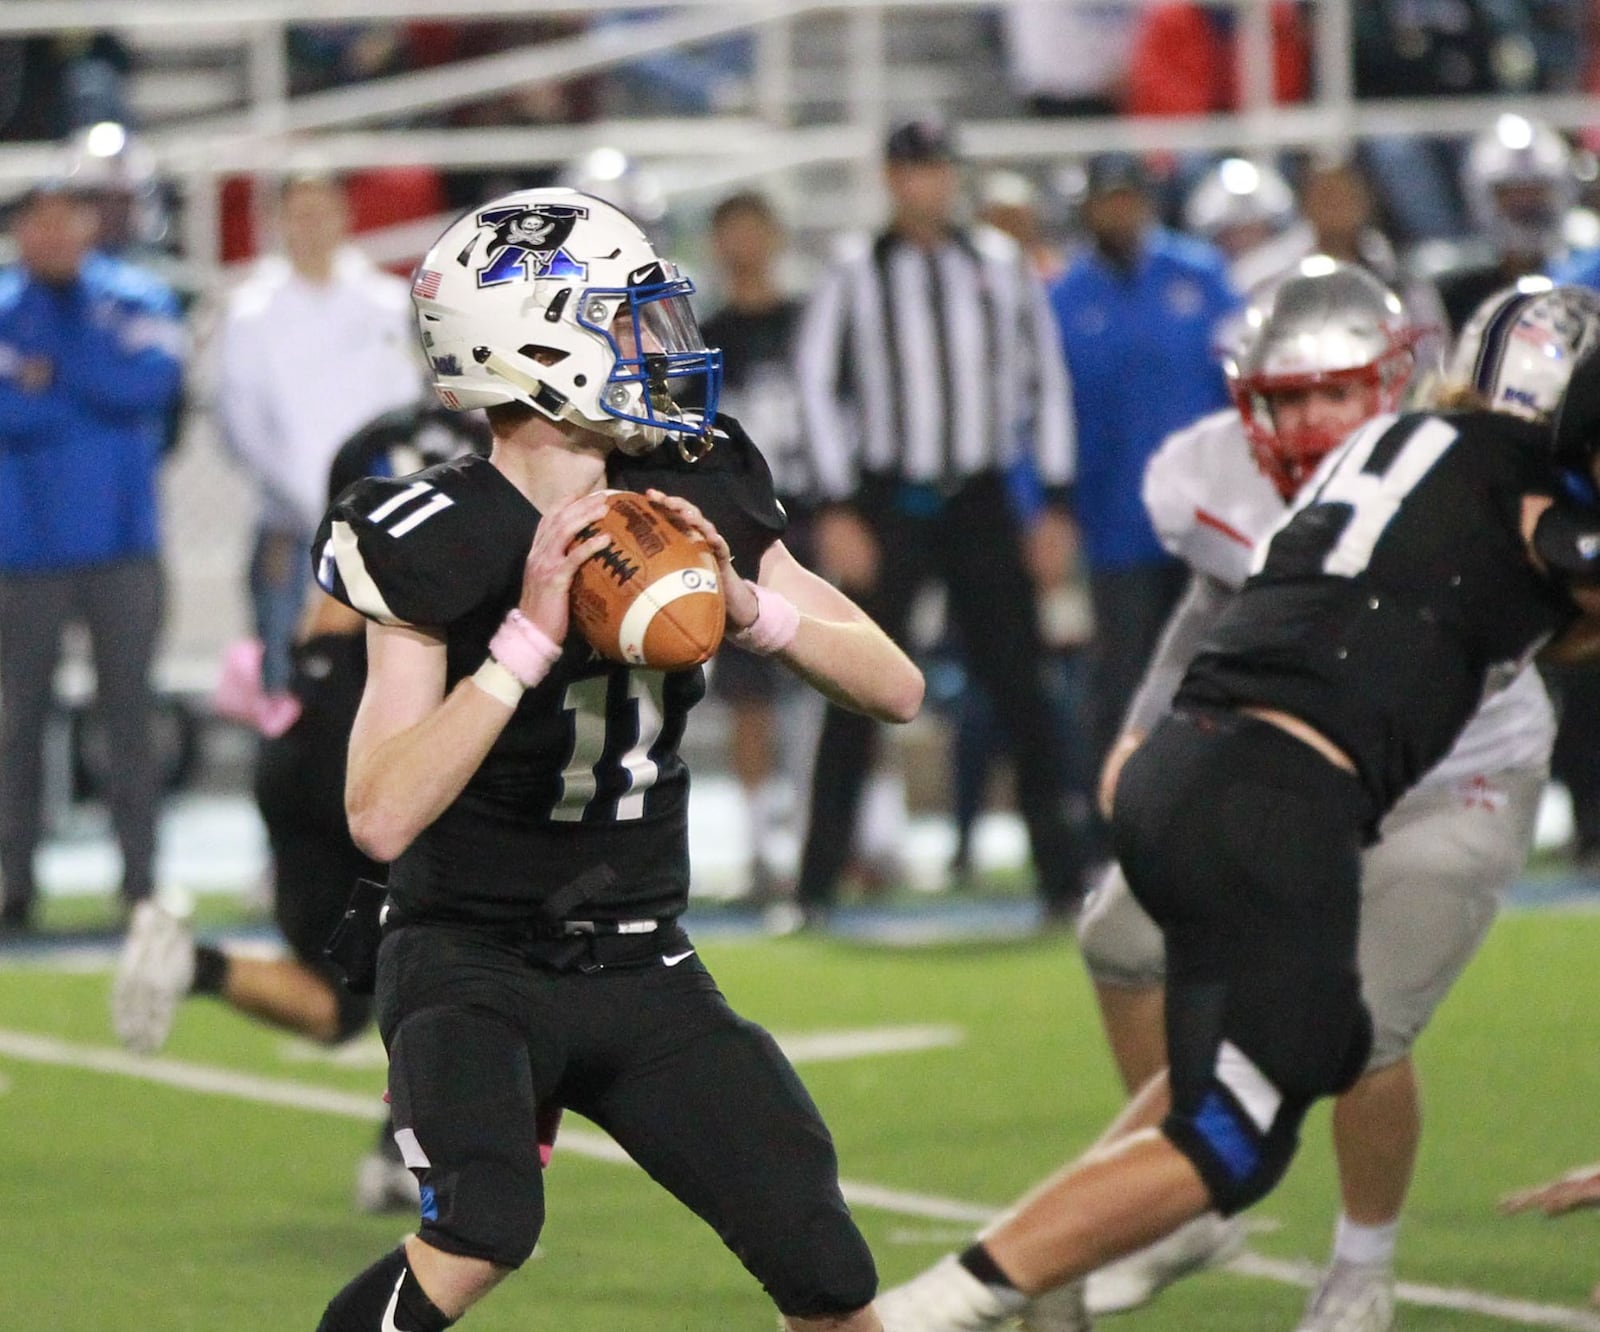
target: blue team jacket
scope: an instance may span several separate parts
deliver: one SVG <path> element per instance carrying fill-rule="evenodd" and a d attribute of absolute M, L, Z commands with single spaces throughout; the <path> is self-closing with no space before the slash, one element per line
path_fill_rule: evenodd
<path fill-rule="evenodd" d="M 1581 285 L 1600 289 L 1600 250 L 1587 250 L 1566 256 L 1551 265 L 1549 275 L 1553 281 L 1565 285 Z"/>
<path fill-rule="evenodd" d="M 175 296 L 161 280 L 121 260 L 95 253 L 86 259 L 76 282 L 60 288 L 38 282 L 17 266 L 0 270 L 0 573 L 50 573 L 155 553 L 159 546 L 157 484 L 165 417 L 181 389 L 183 333 Z M 18 375 L 29 357 L 49 360 L 53 378 L 42 392 L 24 392 Z"/>
<path fill-rule="evenodd" d="M 1122 570 L 1167 559 L 1150 523 L 1140 492 L 1147 460 L 1168 434 L 1229 403 L 1215 343 L 1220 323 L 1241 304 L 1228 280 L 1224 260 L 1214 246 L 1154 228 L 1133 271 L 1114 270 L 1097 251 L 1081 252 L 1051 288 L 1050 295 L 1070 371 L 1077 430 L 1077 467 L 1072 501 L 1090 572 Z"/>

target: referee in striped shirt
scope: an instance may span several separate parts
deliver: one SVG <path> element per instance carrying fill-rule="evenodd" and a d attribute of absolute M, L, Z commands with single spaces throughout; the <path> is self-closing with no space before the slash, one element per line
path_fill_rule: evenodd
<path fill-rule="evenodd" d="M 1044 550 L 1065 551 L 1073 539 L 1065 504 L 1074 455 L 1070 390 L 1059 338 L 1044 292 L 1017 245 L 994 229 L 964 227 L 953 221 L 960 183 L 949 129 L 933 119 L 899 125 L 888 138 L 884 155 L 893 216 L 884 232 L 847 243 L 817 287 L 802 318 L 795 352 L 806 432 L 825 502 L 817 524 L 819 562 L 902 645 L 913 598 L 924 582 L 939 579 L 972 676 L 983 687 L 1008 735 L 1043 908 L 1052 917 L 1071 916 L 1082 892 L 1081 851 L 1069 828 L 1059 729 L 1041 685 L 1044 651 L 1036 611 L 1036 584 L 1024 561 L 1024 536 L 1007 478 L 1028 453 L 1047 502 L 1029 527 L 1035 567 Z M 877 724 L 830 706 L 820 737 L 797 897 L 808 921 L 825 921 L 849 852 L 863 785 L 876 757 Z"/>

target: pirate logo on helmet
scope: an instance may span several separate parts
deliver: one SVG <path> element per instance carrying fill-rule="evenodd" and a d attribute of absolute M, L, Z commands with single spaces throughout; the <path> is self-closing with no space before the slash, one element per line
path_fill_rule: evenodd
<path fill-rule="evenodd" d="M 483 249 L 482 262 L 475 275 L 480 288 L 522 280 L 550 277 L 580 280 L 587 278 L 588 267 L 561 248 L 578 220 L 588 217 L 589 210 L 581 205 L 539 203 L 487 209 L 476 218 L 479 226 L 493 232 Z M 457 258 L 466 267 L 481 237 L 479 232 Z"/>

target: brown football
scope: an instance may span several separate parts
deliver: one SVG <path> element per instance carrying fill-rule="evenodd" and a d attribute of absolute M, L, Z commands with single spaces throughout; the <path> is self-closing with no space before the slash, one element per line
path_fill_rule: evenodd
<path fill-rule="evenodd" d="M 578 533 L 579 542 L 602 530 L 611 537 L 610 547 L 580 565 L 571 588 L 571 612 L 574 621 L 593 648 L 607 659 L 662 670 L 684 669 L 706 661 L 716 652 L 724 632 L 725 608 L 716 561 L 703 537 L 664 507 L 642 495 L 625 491 L 612 491 L 602 520 Z"/>

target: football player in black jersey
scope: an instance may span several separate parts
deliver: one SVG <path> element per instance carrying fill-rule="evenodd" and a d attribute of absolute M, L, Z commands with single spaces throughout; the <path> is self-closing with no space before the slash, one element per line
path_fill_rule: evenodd
<path fill-rule="evenodd" d="M 705 691 L 701 669 L 665 673 L 603 661 L 568 624 L 570 579 L 608 538 L 579 535 L 603 511 L 605 487 L 655 493 L 704 534 L 718 557 L 732 642 L 783 662 L 835 701 L 889 721 L 908 721 L 921 705 L 921 673 L 848 599 L 798 565 L 780 541 L 785 521 L 762 456 L 733 420 L 715 415 L 720 357 L 700 341 L 683 280 L 624 214 L 594 197 L 560 188 L 511 194 L 464 216 L 440 237 L 413 280 L 421 335 L 441 401 L 457 409 L 486 408 L 495 439 L 490 457 L 456 460 L 399 480 L 364 480 L 343 493 L 323 522 L 313 551 L 322 588 L 368 618 L 368 680 L 351 738 L 345 807 L 357 845 L 391 866 L 376 963 L 377 1016 L 390 1056 L 389 1089 L 400 1150 L 421 1181 L 421 1230 L 350 1282 L 326 1307 L 322 1332 L 435 1332 L 450 1325 L 533 1251 L 545 1214 L 535 1122 L 542 1107 L 565 1106 L 599 1123 L 654 1178 L 707 1221 L 770 1293 L 789 1327 L 874 1332 L 875 1266 L 840 1194 L 834 1148 L 814 1104 L 769 1035 L 730 1010 L 678 922 L 688 898 L 687 772 L 678 748 L 689 710 Z M 682 410 L 672 395 L 698 382 L 705 413 Z"/>
<path fill-rule="evenodd" d="M 114 1030 L 127 1047 L 148 1054 L 164 1045 L 180 1002 L 191 995 L 213 995 L 238 1011 L 323 1044 L 345 1042 L 365 1027 L 371 1015 L 371 998 L 349 992 L 323 950 L 358 879 L 382 879 L 383 869 L 353 845 L 343 809 L 347 743 L 365 680 L 364 619 L 320 591 L 309 600 L 292 649 L 291 695 L 296 710 L 285 726 L 268 726 L 258 754 L 253 788 L 270 843 L 274 869 L 273 910 L 290 955 L 271 958 L 195 941 L 187 922 L 156 901 L 142 903 L 134 913 L 110 994 Z M 394 477 L 489 445 L 483 418 L 421 403 L 382 414 L 354 434 L 340 449 L 329 471 L 329 501 L 363 476 Z M 356 1204 L 368 1212 L 415 1205 L 417 1185 L 401 1163 L 389 1133 L 380 1133 L 378 1149 L 363 1159 L 357 1173 Z"/>
<path fill-rule="evenodd" d="M 1356 966 L 1361 851 L 1399 796 L 1446 752 L 1484 697 L 1547 645 L 1594 652 L 1600 641 L 1600 294 L 1534 280 L 1490 299 L 1464 332 L 1451 369 L 1461 388 L 1450 410 L 1375 417 L 1330 454 L 1256 553 L 1254 571 L 1192 660 L 1169 715 L 1129 759 L 1114 793 L 1115 850 L 1136 898 L 1162 928 L 1167 960 L 1167 1063 L 1097 1146 L 1052 1177 L 973 1245 L 881 1297 L 886 1332 L 971 1332 L 1023 1314 L 1023 1326 L 1075 1332 L 1090 1325 L 1081 1300 L 1082 1277 L 1211 1208 L 1229 1216 L 1267 1195 L 1288 1168 L 1308 1106 L 1351 1085 L 1363 1069 L 1372 1037 Z"/>

